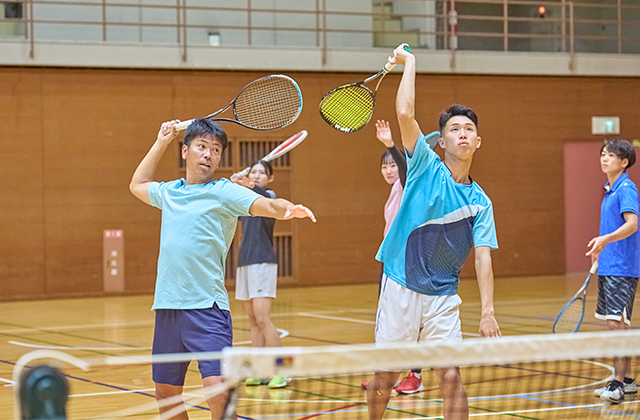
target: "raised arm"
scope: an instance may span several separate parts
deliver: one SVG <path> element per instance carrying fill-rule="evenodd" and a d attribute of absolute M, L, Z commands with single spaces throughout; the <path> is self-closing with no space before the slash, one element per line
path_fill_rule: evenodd
<path fill-rule="evenodd" d="M 495 318 L 493 297 L 494 293 L 494 278 L 492 269 L 491 250 L 489 246 L 475 247 L 475 267 L 479 289 L 481 300 L 481 317 L 479 329 L 481 337 L 500 337 L 501 334 L 499 326 Z"/>
<path fill-rule="evenodd" d="M 407 44 L 402 44 L 393 51 L 394 56 L 389 58 L 390 64 L 404 64 L 404 70 L 396 98 L 396 106 L 397 116 L 400 128 L 402 143 L 409 154 L 413 153 L 415 146 L 420 134 L 420 128 L 415 118 L 415 56 L 403 48 Z"/>
<path fill-rule="evenodd" d="M 402 186 L 404 187 L 406 182 L 407 166 L 405 155 L 395 146 L 389 125 L 389 123 L 384 120 L 376 120 L 376 136 L 378 140 L 386 146 L 392 156 L 398 167 L 398 171 Z"/>
<path fill-rule="evenodd" d="M 301 205 L 296 205 L 284 199 L 269 199 L 264 197 L 260 197 L 254 201 L 249 210 L 250 214 L 255 216 L 275 218 L 279 220 L 287 220 L 295 218 L 310 218 L 313 222 L 317 222 L 313 213 L 307 208 Z"/>
<path fill-rule="evenodd" d="M 177 120 L 167 122 L 163 123 L 158 133 L 156 141 L 138 166 L 134 173 L 129 187 L 131 192 L 138 198 L 145 203 L 150 204 L 148 195 L 149 185 L 153 182 L 158 165 L 161 158 L 170 144 L 178 136 L 175 125 L 181 122 Z"/>

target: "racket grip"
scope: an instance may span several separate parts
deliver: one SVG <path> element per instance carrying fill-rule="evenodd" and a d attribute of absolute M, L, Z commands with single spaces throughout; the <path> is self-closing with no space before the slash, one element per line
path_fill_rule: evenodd
<path fill-rule="evenodd" d="M 251 171 L 251 167 L 248 167 L 246 168 L 238 174 L 240 174 L 242 176 L 248 176 L 248 175 L 250 172 Z"/>
<path fill-rule="evenodd" d="M 390 72 L 396 65 L 395 64 L 387 63 L 384 68 L 385 68 L 386 72 Z M 411 47 L 410 49 L 409 45 L 404 45 L 403 49 L 408 52 L 411 52 Z"/>
<path fill-rule="evenodd" d="M 194 120 L 192 119 L 193 120 L 184 121 L 180 123 L 175 126 L 177 131 L 181 131 L 186 129 Z"/>
<path fill-rule="evenodd" d="M 595 260 L 590 270 L 591 275 L 592 274 L 595 274 L 597 272 L 598 266 L 598 262 L 599 261 Z"/>

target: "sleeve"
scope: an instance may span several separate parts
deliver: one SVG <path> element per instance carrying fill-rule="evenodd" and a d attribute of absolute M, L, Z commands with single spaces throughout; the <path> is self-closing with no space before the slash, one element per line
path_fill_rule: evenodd
<path fill-rule="evenodd" d="M 222 182 L 220 193 L 220 199 L 225 209 L 233 216 L 251 216 L 249 210 L 254 201 L 262 196 L 250 189 L 233 183 L 225 179 L 221 179 L 220 182 Z"/>
<path fill-rule="evenodd" d="M 430 166 L 439 161 L 438 155 L 433 151 L 429 145 L 429 141 L 433 141 L 434 136 L 437 140 L 440 136 L 438 130 L 426 135 L 421 132 L 412 155 L 405 151 L 407 156 L 407 179 L 410 179 L 418 177 Z"/>
<path fill-rule="evenodd" d="M 492 202 L 489 205 L 480 210 L 476 216 L 473 228 L 473 234 L 474 246 L 475 248 L 484 246 L 488 246 L 493 250 L 498 249 L 497 237 L 495 227 Z"/>
<path fill-rule="evenodd" d="M 148 192 L 148 196 L 150 204 L 158 209 L 162 209 L 162 200 L 161 196 L 163 192 L 166 188 L 166 184 L 163 182 L 161 183 L 157 182 L 153 182 L 149 185 Z"/>
<path fill-rule="evenodd" d="M 621 216 L 624 212 L 631 212 L 637 215 L 639 214 L 639 197 L 637 189 L 632 185 L 624 185 L 623 188 L 620 188 L 620 212 Z"/>
<path fill-rule="evenodd" d="M 394 146 L 387 148 L 392 156 L 398 167 L 398 171 L 401 183 L 403 188 L 404 188 L 406 182 L 407 172 L 407 165 L 406 158 L 402 152 L 394 145 Z"/>

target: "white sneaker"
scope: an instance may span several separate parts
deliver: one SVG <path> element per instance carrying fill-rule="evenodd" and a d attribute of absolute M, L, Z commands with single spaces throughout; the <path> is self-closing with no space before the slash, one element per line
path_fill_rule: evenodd
<path fill-rule="evenodd" d="M 616 404 L 621 403 L 624 399 L 624 386 L 615 386 L 611 383 L 606 390 L 601 393 L 600 397 L 602 400 L 610 402 Z"/>
<path fill-rule="evenodd" d="M 627 395 L 636 395 L 638 392 L 637 385 L 635 379 L 630 383 L 624 383 L 624 394 Z M 608 382 L 605 387 L 599 388 L 595 390 L 594 389 L 594 394 L 598 396 L 600 396 L 608 387 L 611 382 Z"/>

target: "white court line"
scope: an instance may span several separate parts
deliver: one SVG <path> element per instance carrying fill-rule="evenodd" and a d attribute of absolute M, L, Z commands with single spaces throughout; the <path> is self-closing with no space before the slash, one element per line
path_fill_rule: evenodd
<path fill-rule="evenodd" d="M 323 315 L 317 312 L 312 313 L 306 312 L 300 312 L 296 315 L 307 317 L 317 318 L 324 319 L 349 322 L 369 324 L 370 325 L 375 325 L 375 321 L 362 320 L 358 319 L 342 317 L 337 317 L 333 316 Z M 462 333 L 463 335 L 470 336 L 478 337 L 481 335 L 477 333 Z"/>
<path fill-rule="evenodd" d="M 82 347 L 60 346 L 52 346 L 31 344 L 10 340 L 7 343 L 23 347 L 42 349 L 65 350 L 94 351 L 124 351 L 147 350 L 151 350 L 151 347 Z M 280 338 L 286 337 L 291 333 L 288 331 L 280 328 L 276 328 L 280 333 Z M 252 344 L 250 340 L 246 341 L 232 343 L 236 345 Z"/>
<path fill-rule="evenodd" d="M 15 385 L 15 383 L 14 381 L 3 378 L 0 377 L 0 382 L 4 382 L 7 383 L 3 386 L 11 386 Z"/>
<path fill-rule="evenodd" d="M 362 323 L 366 324 L 375 325 L 375 321 L 362 320 L 358 319 L 342 317 L 337 317 L 333 316 L 323 315 L 316 313 L 300 312 L 296 315 L 300 316 L 316 318 L 332 320 L 343 321 L 357 323 Z"/>
<path fill-rule="evenodd" d="M 291 333 L 288 331 L 283 329 L 277 328 L 275 329 L 280 332 L 280 336 L 278 337 L 282 338 L 286 337 Z M 251 340 L 247 340 L 249 341 L 234 342 L 233 344 L 234 346 L 238 345 L 251 344 Z"/>
<path fill-rule="evenodd" d="M 101 328 L 105 329 L 107 328 L 126 327 L 149 326 L 154 326 L 154 320 L 146 321 L 127 323 L 106 323 L 78 325 L 74 325 L 54 327 L 41 327 L 19 328 L 0 330 L 0 333 L 15 333 L 39 331 L 52 332 L 72 330 L 91 329 Z"/>
<path fill-rule="evenodd" d="M 155 391 L 155 388 L 149 388 L 147 389 L 129 390 L 113 391 L 96 393 L 80 394 L 69 395 L 69 398 L 76 397 L 76 398 L 83 397 L 105 396 L 123 394 L 129 394 L 143 392 L 150 392 Z M 184 386 L 183 389 L 194 388 L 202 388 L 202 385 L 192 385 L 188 386 Z"/>
<path fill-rule="evenodd" d="M 151 347 L 81 347 L 59 346 L 52 346 L 38 345 L 19 342 L 11 340 L 7 343 L 19 346 L 31 348 L 45 349 L 64 350 L 74 350 L 97 351 L 121 351 L 144 350 L 151 350 Z"/>

